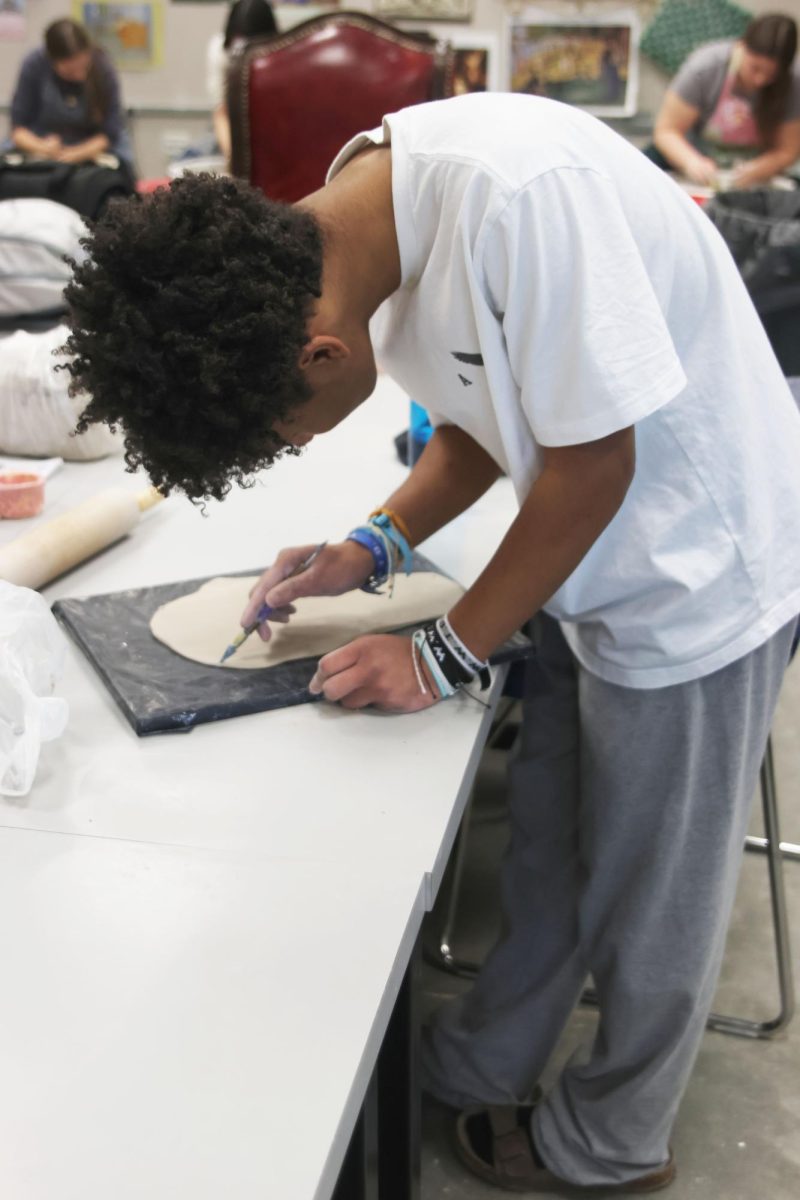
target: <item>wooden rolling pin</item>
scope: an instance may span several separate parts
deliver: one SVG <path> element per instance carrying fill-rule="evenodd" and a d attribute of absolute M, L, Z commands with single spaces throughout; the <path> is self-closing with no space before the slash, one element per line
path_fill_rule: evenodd
<path fill-rule="evenodd" d="M 164 498 L 154 487 L 138 494 L 119 488 L 113 488 L 98 494 L 59 516 L 20 536 L 0 550 L 0 578 L 17 585 L 37 589 L 122 538 L 134 528 L 142 513 Z"/>

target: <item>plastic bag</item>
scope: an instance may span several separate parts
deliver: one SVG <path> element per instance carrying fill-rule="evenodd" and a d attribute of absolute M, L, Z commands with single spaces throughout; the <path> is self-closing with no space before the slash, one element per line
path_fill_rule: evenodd
<path fill-rule="evenodd" d="M 32 786 L 42 743 L 58 738 L 64 730 L 68 715 L 67 700 L 51 695 L 64 663 L 66 640 L 44 600 L 37 592 L 0 581 L 0 794 L 10 796 L 26 796 Z"/>
<path fill-rule="evenodd" d="M 102 154 L 103 161 L 71 163 L 29 158 L 14 151 L 0 157 L 0 200 L 7 201 L 35 199 L 58 203 L 93 221 L 100 217 L 111 200 L 128 198 L 135 194 L 135 180 L 130 167 L 113 154 Z"/>
<path fill-rule="evenodd" d="M 721 193 L 711 199 L 705 208 L 705 212 L 717 227 L 726 241 L 747 286 L 754 297 L 766 291 L 796 284 L 800 279 L 800 192 L 763 188 Z"/>
<path fill-rule="evenodd" d="M 87 460 L 103 457 L 121 448 L 122 438 L 103 425 L 94 425 L 84 434 L 72 436 L 77 420 L 87 401 L 86 397 L 69 398 L 68 391 L 70 377 L 68 372 L 55 370 L 60 359 L 52 353 L 64 343 L 69 333 L 67 326 L 61 325 L 45 332 L 31 333 L 20 331 L 0 340 L 0 453 L 40 457 L 58 456 L 67 460 Z"/>
<path fill-rule="evenodd" d="M 783 372 L 788 376 L 800 376 L 800 340 L 797 335 L 800 318 L 800 192 L 764 188 L 722 193 L 713 198 L 704 209 L 723 236 L 738 266 Z"/>

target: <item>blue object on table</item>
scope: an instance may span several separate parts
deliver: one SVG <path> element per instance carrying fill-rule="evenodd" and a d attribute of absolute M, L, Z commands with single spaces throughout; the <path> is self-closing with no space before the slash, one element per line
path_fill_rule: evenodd
<path fill-rule="evenodd" d="M 427 411 L 413 400 L 410 401 L 410 432 L 412 439 L 424 446 L 431 437 L 433 430 Z"/>
<path fill-rule="evenodd" d="M 410 400 L 410 420 L 406 458 L 408 466 L 413 466 L 423 451 L 433 432 L 433 428 L 426 410 L 414 401 Z"/>

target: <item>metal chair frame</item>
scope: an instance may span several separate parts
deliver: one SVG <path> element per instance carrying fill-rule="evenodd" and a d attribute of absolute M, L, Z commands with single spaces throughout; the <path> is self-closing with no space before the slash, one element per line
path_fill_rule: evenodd
<path fill-rule="evenodd" d="M 745 850 L 767 855 L 779 998 L 779 1011 L 775 1017 L 762 1021 L 711 1012 L 706 1027 L 719 1032 L 756 1039 L 769 1039 L 788 1026 L 794 1014 L 795 1004 L 791 948 L 783 866 L 784 858 L 800 860 L 800 844 L 782 842 L 780 836 L 778 802 L 771 736 L 767 744 L 760 771 L 760 782 L 765 838 L 748 836 L 745 841 Z M 471 803 L 464 816 L 454 853 L 452 874 L 445 915 L 436 953 L 427 952 L 425 957 L 430 964 L 459 977 L 472 978 L 477 975 L 481 965 L 458 957 L 453 948 L 471 814 Z M 581 998 L 581 1004 L 597 1006 L 597 995 L 593 988 L 586 987 Z"/>

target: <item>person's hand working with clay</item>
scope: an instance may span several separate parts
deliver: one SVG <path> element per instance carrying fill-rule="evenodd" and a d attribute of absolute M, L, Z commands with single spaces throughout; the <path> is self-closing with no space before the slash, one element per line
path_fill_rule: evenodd
<path fill-rule="evenodd" d="M 454 649 L 462 654 L 463 678 L 454 670 L 457 664 L 425 639 L 390 636 L 365 636 L 322 657 L 309 689 L 351 709 L 372 705 L 395 711 L 416 711 L 448 696 L 486 666 L 487 655 L 525 623 L 527 616 L 555 592 L 620 506 L 632 476 L 634 455 L 633 430 L 625 429 L 600 441 L 544 451 L 543 469 L 502 544 L 481 577 L 448 614 L 438 634 L 445 651 Z M 387 588 L 413 547 L 481 496 L 499 474 L 497 464 L 464 432 L 448 425 L 437 430 L 409 478 L 365 526 L 356 528 L 343 543 L 326 547 L 308 570 L 289 577 L 309 552 L 309 546 L 284 550 L 261 578 L 240 621 L 244 627 L 253 622 L 263 602 L 276 609 L 276 620 L 289 620 L 291 605 L 305 595 L 340 595 L 353 588 Z M 268 620 L 259 628 L 263 639 L 271 637 Z M 529 570 L 532 557 L 537 563 L 537 572 Z M 306 412 L 306 421 L 313 421 L 313 411 Z"/>
<path fill-rule="evenodd" d="M 247 627 L 255 620 L 262 604 L 267 603 L 272 610 L 268 619 L 259 625 L 258 634 L 266 643 L 272 639 L 271 623 L 287 624 L 296 611 L 293 600 L 311 596 L 338 596 L 364 586 L 374 571 L 374 561 L 369 551 L 353 540 L 325 547 L 315 561 L 301 574 L 288 578 L 308 556 L 314 546 L 293 547 L 282 551 L 261 577 L 241 618 L 242 627 Z M 414 674 L 402 692 L 402 678 L 394 681 L 396 687 L 388 688 L 382 684 L 379 669 L 372 675 L 366 655 L 370 653 L 370 661 L 380 663 L 380 651 L 384 649 L 390 654 L 397 649 L 398 637 L 377 634 L 362 637 L 324 656 L 308 687 L 313 694 L 322 693 L 328 700 L 341 702 L 344 708 L 359 708 L 369 705 L 394 711 L 417 711 L 435 702 L 438 694 L 428 680 L 423 666 L 421 678 L 429 684 L 424 693 Z"/>

